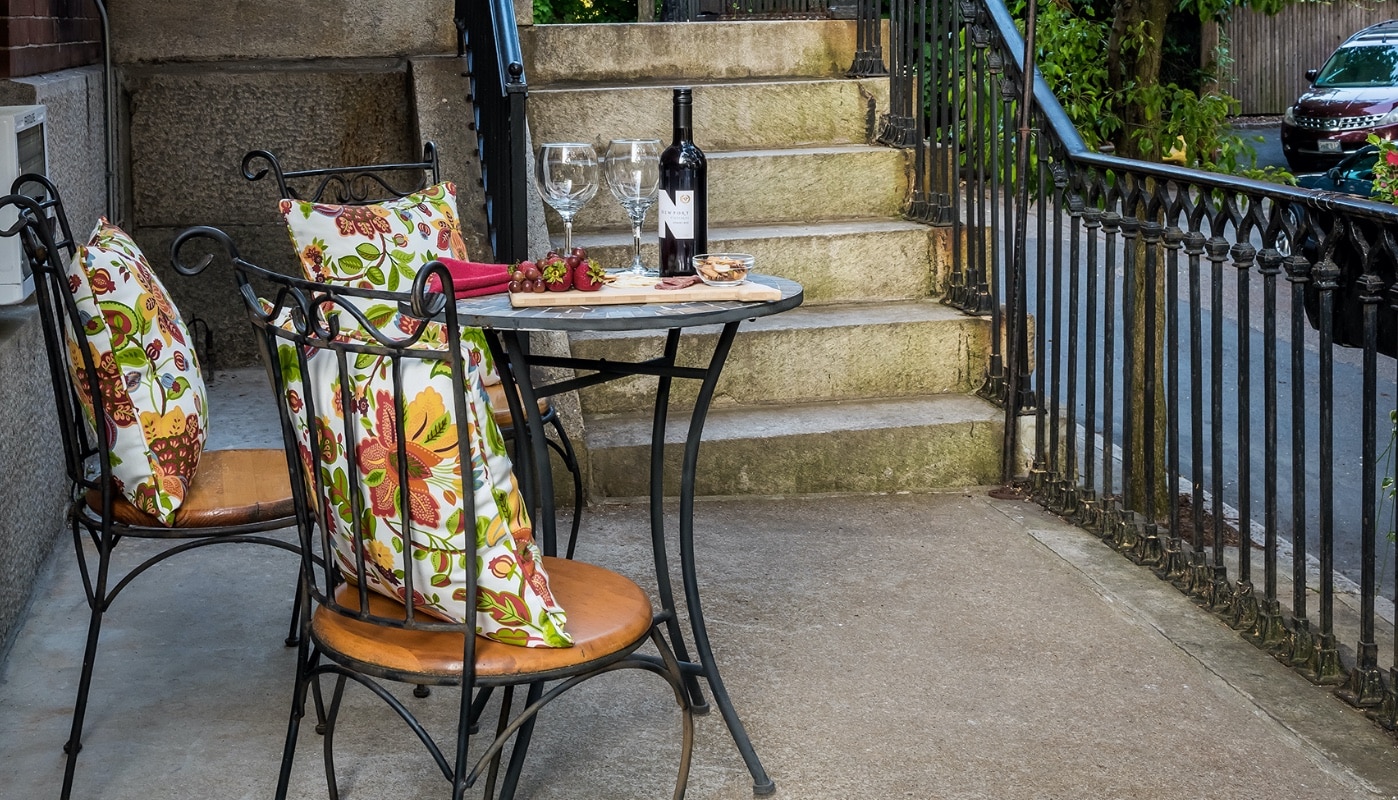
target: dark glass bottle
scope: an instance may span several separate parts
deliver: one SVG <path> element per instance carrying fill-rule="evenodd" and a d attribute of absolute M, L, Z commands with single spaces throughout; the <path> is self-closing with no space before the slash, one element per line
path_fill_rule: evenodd
<path fill-rule="evenodd" d="M 673 94 L 673 141 L 661 155 L 659 191 L 659 272 L 662 277 L 693 274 L 692 256 L 707 252 L 706 162 L 702 151 L 693 142 L 692 117 L 692 91 L 688 88 L 676 88 Z"/>

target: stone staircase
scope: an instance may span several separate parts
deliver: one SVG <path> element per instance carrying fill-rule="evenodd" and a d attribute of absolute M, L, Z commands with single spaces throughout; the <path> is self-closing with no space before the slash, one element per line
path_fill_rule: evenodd
<path fill-rule="evenodd" d="M 736 340 L 705 427 L 697 490 L 700 495 L 910 491 L 998 483 L 1003 414 L 972 394 L 985 375 L 990 333 L 986 320 L 962 315 L 938 303 L 936 270 L 946 233 L 899 219 L 911 168 L 906 152 L 869 144 L 887 102 L 887 80 L 842 77 L 854 57 L 854 23 L 824 20 L 537 26 L 522 28 L 532 142 L 593 140 L 600 152 L 610 138 L 653 137 L 669 143 L 672 86 L 694 86 L 695 137 L 709 163 L 709 250 L 754 253 L 759 270 L 803 283 L 806 303 L 794 311 L 745 323 Z M 653 378 L 634 378 L 584 390 L 579 396 L 593 500 L 645 495 Z M 624 264 L 632 238 L 622 210 L 605 187 L 575 220 L 575 239 L 605 264 Z M 651 334 L 598 333 L 571 336 L 568 346 L 581 357 L 629 359 L 658 355 L 664 337 Z M 681 362 L 697 364 L 712 348 L 715 332 L 682 339 Z M 677 380 L 672 403 L 690 405 L 698 386 Z M 656 260 L 655 210 L 651 210 L 643 256 Z M 681 446 L 666 448 L 676 483 Z M 554 241 L 561 239 L 561 223 L 548 211 Z M 666 441 L 682 443 L 684 432 L 672 426 Z"/>

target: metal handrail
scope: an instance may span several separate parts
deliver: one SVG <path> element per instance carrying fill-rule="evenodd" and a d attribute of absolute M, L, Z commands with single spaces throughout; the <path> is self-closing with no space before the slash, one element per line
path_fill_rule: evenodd
<path fill-rule="evenodd" d="M 527 83 L 512 0 L 486 0 L 487 15 L 479 13 L 480 7 L 465 0 L 457 0 L 458 55 L 466 58 L 474 116 L 470 127 L 477 133 L 477 154 L 480 161 L 488 230 L 496 261 L 508 263 L 527 258 L 528 217 L 527 199 L 528 175 L 526 120 Z"/>

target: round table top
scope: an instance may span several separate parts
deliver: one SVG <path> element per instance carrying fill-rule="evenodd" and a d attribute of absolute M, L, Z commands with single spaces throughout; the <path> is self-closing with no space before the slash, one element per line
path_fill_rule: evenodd
<path fill-rule="evenodd" d="M 520 330 L 569 330 L 612 331 L 666 329 L 709 324 L 720 324 L 779 313 L 800 305 L 803 300 L 803 287 L 795 281 L 768 275 L 753 275 L 748 280 L 778 288 L 782 295 L 780 300 L 752 302 L 730 301 L 693 301 L 674 303 L 641 303 L 589 306 L 550 306 L 513 308 L 506 293 L 462 300 L 456 304 L 460 325 L 486 328 Z"/>

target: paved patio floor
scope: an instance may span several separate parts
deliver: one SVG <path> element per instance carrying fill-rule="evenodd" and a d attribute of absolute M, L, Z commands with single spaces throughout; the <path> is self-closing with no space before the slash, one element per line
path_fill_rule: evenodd
<path fill-rule="evenodd" d="M 941 494 L 704 501 L 695 517 L 710 632 L 729 688 L 781 798 L 798 800 L 873 798 L 1028 799 L 1398 798 L 1398 740 L 1250 645 L 1183 596 L 1085 533 L 1024 502 L 992 500 L 980 489 Z M 244 546 L 212 549 L 167 563 L 131 586 L 107 616 L 74 797 L 108 800 L 271 797 L 289 709 L 293 653 L 283 646 L 294 576 L 293 558 L 280 550 Z M 519 796 L 584 800 L 668 797 L 678 750 L 678 716 L 667 688 L 652 676 L 625 672 L 600 679 L 561 699 L 542 716 Z M 87 615 L 70 544 L 62 539 L 41 575 L 27 620 L 0 670 L 0 798 L 56 798 Z M 343 798 L 445 798 L 446 785 L 414 737 L 366 691 L 351 691 L 335 746 Z M 653 584 L 644 507 L 608 504 L 585 512 L 578 555 Z M 717 712 L 697 719 L 697 744 L 688 797 L 698 800 L 751 798 L 751 781 Z M 291 796 L 325 797 L 319 737 L 303 729 Z M 407 698 L 437 733 L 449 730 L 458 695 L 439 689 L 428 699 Z M 223 442 L 253 440 L 275 430 L 265 417 L 252 414 Z M 148 545 L 129 541 L 124 558 L 134 560 Z"/>

